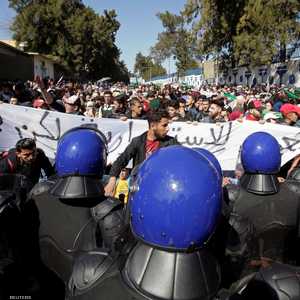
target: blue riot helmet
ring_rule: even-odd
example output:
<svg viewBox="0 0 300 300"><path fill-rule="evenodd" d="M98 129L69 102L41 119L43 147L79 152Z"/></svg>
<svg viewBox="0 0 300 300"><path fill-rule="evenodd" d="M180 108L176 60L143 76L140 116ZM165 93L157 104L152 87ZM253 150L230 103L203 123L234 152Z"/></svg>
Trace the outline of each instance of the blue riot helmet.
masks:
<svg viewBox="0 0 300 300"><path fill-rule="evenodd" d="M191 149L181 146L171 146L158 150L142 163L137 174L135 183L135 188L131 195L131 224L132 230L136 237L146 243L159 248L179 250L186 250L203 246L213 232L218 218L221 211L221 194L222 187L219 180L219 172L213 164L204 156Z"/></svg>
<svg viewBox="0 0 300 300"><path fill-rule="evenodd" d="M89 127L75 127L65 133L59 140L56 154L55 165L58 176L67 176L76 174L81 175L102 177L106 166L107 152L107 144L105 136L97 129Z"/></svg>
<svg viewBox="0 0 300 300"><path fill-rule="evenodd" d="M247 137L243 143L241 150L241 161L244 169L246 173L255 174L276 174L280 171L281 161L280 146L276 139L270 134L265 132L255 132Z"/></svg>
<svg viewBox="0 0 300 300"><path fill-rule="evenodd" d="M62 200L65 199L77 201L76 200L84 199L84 205L89 205L89 199L91 203L98 202L104 198L104 191L101 179L105 171L107 155L107 143L104 135L98 129L87 127L76 127L66 132L60 139L58 143L55 161L55 167L59 178L51 190L50 193ZM78 201L78 205L81 206L82 201Z"/></svg>
<svg viewBox="0 0 300 300"><path fill-rule="evenodd" d="M191 148L200 154L205 156L214 166L218 172L220 179L221 180L222 180L223 172L222 174L222 169L218 160L213 153L206 149L198 147L193 147L195 148Z"/></svg>

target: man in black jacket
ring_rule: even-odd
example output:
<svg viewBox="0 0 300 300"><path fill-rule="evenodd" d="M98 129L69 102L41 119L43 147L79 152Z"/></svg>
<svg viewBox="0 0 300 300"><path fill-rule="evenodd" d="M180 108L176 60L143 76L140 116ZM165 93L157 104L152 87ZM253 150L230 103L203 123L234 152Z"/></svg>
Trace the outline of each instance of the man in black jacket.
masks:
<svg viewBox="0 0 300 300"><path fill-rule="evenodd" d="M41 149L37 148L34 140L29 138L23 138L17 142L16 147L2 154L2 158L0 161L0 174L21 174L31 181L33 185L38 182L41 174L42 168L48 177L54 174L54 169L49 160Z"/></svg>
<svg viewBox="0 0 300 300"><path fill-rule="evenodd" d="M130 160L133 159L133 168L141 163L150 155L159 148L179 144L176 139L167 135L169 128L169 114L165 111L158 111L156 112L149 113L148 118L149 129L141 135L134 138L132 140L125 150L112 165L110 173L110 178L107 185L105 187L105 194L112 197L116 182L116 179L119 175L122 169L126 167Z"/></svg>

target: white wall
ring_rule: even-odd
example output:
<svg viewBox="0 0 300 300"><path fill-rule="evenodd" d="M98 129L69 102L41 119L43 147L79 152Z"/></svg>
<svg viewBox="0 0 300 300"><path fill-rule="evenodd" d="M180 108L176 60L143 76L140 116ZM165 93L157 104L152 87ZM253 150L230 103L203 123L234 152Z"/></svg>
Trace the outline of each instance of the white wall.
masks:
<svg viewBox="0 0 300 300"><path fill-rule="evenodd" d="M179 81L180 83L184 83L190 86L195 87L200 87L202 85L203 81L203 75L188 75L190 76L185 76L180 78Z"/></svg>
<svg viewBox="0 0 300 300"><path fill-rule="evenodd" d="M201 86L201 85L203 81L203 76L201 75L192 75L180 77L178 81L178 79L177 76L171 76L166 78L155 80L149 81L146 83L152 83L161 85L173 83L179 82L177 83L182 83L186 84L190 86L197 87Z"/></svg>

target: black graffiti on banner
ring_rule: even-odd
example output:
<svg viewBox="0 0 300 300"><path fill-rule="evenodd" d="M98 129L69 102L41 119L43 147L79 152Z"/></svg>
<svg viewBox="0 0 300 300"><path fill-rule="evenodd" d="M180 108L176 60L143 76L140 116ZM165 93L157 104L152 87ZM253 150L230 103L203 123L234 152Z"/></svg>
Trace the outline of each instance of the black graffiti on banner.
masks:
<svg viewBox="0 0 300 300"><path fill-rule="evenodd" d="M299 147L295 147L300 143L300 139L293 138L285 136L283 137L282 138L283 142L284 140L285 146L280 145L281 152L283 152L285 150L292 151L292 152L296 151Z"/></svg>
<svg viewBox="0 0 300 300"><path fill-rule="evenodd" d="M46 123L48 122L45 122L50 113L49 111L45 111L41 118L39 122L40 126L49 134L41 134L34 131L32 133L34 137L35 141L38 138L43 138L48 139L54 141L58 141L61 135L61 130L60 119L58 118L55 119L56 128L57 134L54 134L47 128Z"/></svg>
<svg viewBox="0 0 300 300"><path fill-rule="evenodd" d="M227 127L227 131L224 135L223 133L225 125L222 124L220 127L219 133L217 137L216 136L215 131L217 131L217 127L213 128L210 128L210 132L213 139L213 141L209 142L205 142L206 145L222 146L226 144L228 141L230 137L230 135L232 131L232 122L228 122L230 123L225 123L229 125L225 127Z"/></svg>
<svg viewBox="0 0 300 300"><path fill-rule="evenodd" d="M210 136L211 137L206 140L202 137L196 136L186 136L182 139L179 138L179 134L182 130L182 127L173 127L171 130L174 132L176 132L175 137L182 145L186 145L192 147L198 147L204 144L205 145L211 145L210 150L215 153L215 152L219 152L224 150L226 149L225 147L219 148L221 146L225 146L229 140L230 136L232 132L232 122L227 122L229 123L223 124L218 127L214 127L210 128Z"/></svg>

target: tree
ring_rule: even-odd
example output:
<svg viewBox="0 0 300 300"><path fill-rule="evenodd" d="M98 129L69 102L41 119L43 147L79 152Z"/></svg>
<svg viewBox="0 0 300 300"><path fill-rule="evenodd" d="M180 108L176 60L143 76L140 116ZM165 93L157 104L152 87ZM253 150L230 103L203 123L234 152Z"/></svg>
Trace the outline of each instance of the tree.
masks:
<svg viewBox="0 0 300 300"><path fill-rule="evenodd" d="M143 54L139 52L136 56L134 68L134 72L136 73L145 80L147 81L156 76L164 75L166 74L166 70L162 66L160 63L155 63L151 57L142 55Z"/></svg>
<svg viewBox="0 0 300 300"><path fill-rule="evenodd" d="M206 55L219 58L231 63L231 67L240 64L252 64L254 65L271 62L275 54L280 50L284 50L288 44L299 40L299 14L300 2L296 0L193 0L188 0L182 13L187 23L191 25L193 34L197 37L195 47L196 51L201 55Z"/></svg>
<svg viewBox="0 0 300 300"><path fill-rule="evenodd" d="M123 62L120 62L120 51L115 44L115 37L120 25L116 18L117 17L115 11L105 11L103 15L98 15L90 8L85 6L81 0L43 0L27 1L26 5L23 5L25 1L11 0L11 6L16 8L18 13L12 26L14 37L18 42L22 42L26 41L27 46L26 50L52 55L58 58L60 62L74 77L88 79L98 79L105 76L109 76L118 81L120 76L123 77L127 70Z"/></svg>
<svg viewBox="0 0 300 300"><path fill-rule="evenodd" d="M195 51L202 55L209 57L216 57L225 60L229 60L233 67L235 64L234 60L231 60L234 46L234 37L237 31L237 25L239 20L243 14L245 5L248 0L202 0L198 1L192 0L188 0L182 13L187 23L191 24L193 34L196 36Z"/></svg>
<svg viewBox="0 0 300 300"><path fill-rule="evenodd" d="M234 37L234 54L236 59L241 63L250 63L254 65L271 63L274 57L279 53L278 59L285 62L286 56L286 50L287 46L295 42L299 41L300 35L300 26L299 19L300 1L276 0L269 1L263 0L249 0L245 10L244 14L239 21L237 28L237 33Z"/></svg>
<svg viewBox="0 0 300 300"><path fill-rule="evenodd" d="M9 0L9 7L15 9L17 13L20 13L25 7L33 2L33 0Z"/></svg>
<svg viewBox="0 0 300 300"><path fill-rule="evenodd" d="M182 15L175 15L167 11L164 13L160 13L157 15L161 21L163 26L165 30L158 35L158 41L155 46L151 50L152 55L156 61L161 62L166 59L172 57L176 60L176 64L177 70L179 74L183 73L187 69L198 67L198 65L194 58L194 50L193 52L194 38L192 32L185 27L185 21Z"/></svg>

